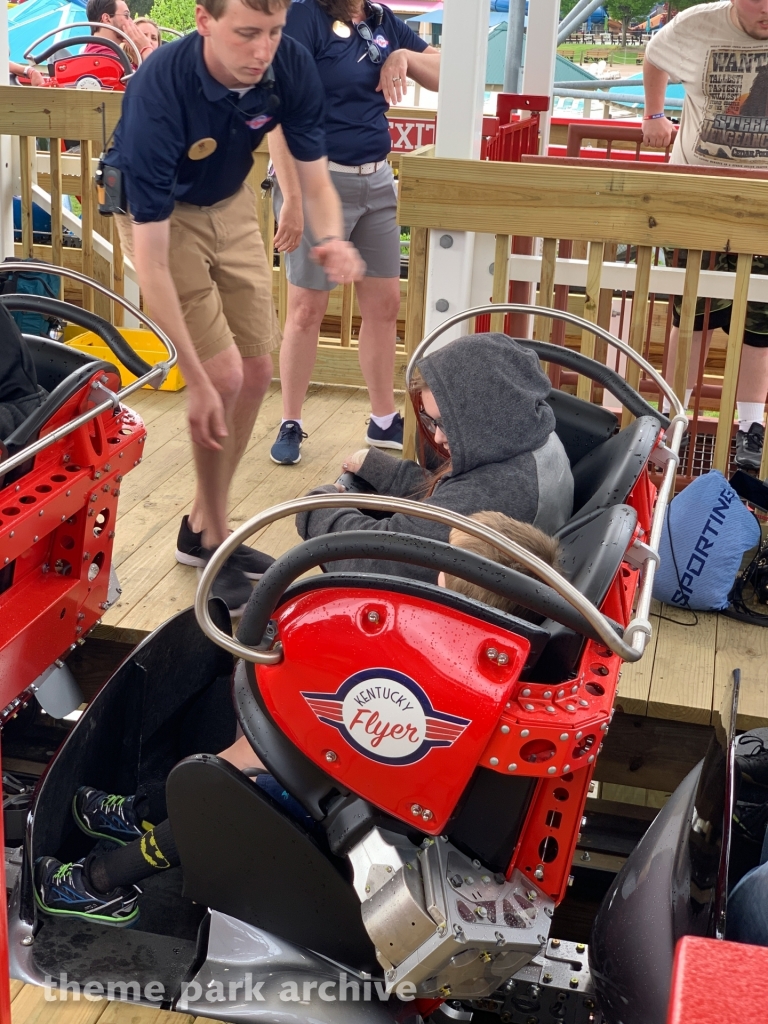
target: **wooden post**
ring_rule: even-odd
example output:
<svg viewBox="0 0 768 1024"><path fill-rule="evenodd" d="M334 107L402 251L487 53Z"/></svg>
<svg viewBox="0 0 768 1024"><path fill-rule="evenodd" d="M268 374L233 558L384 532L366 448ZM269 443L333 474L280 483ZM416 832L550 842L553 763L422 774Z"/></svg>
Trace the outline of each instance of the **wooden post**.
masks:
<svg viewBox="0 0 768 1024"><path fill-rule="evenodd" d="M62 197L61 140L52 137L49 142L51 213L51 234L52 260L53 264L61 266L63 262L63 230ZM61 279L61 297L63 298L64 283Z"/></svg>
<svg viewBox="0 0 768 1024"><path fill-rule="evenodd" d="M543 245L539 291L536 304L542 307L552 308L554 301L554 283L557 249L557 239L551 238L543 238ZM536 340L548 342L553 321L544 317L536 317L534 323L534 336Z"/></svg>
<svg viewBox="0 0 768 1024"><path fill-rule="evenodd" d="M730 455L732 428L747 309L747 300L752 262L752 254L738 253L733 302L727 348L713 461L713 468L727 475Z"/></svg>
<svg viewBox="0 0 768 1024"><path fill-rule="evenodd" d="M33 254L33 214L32 185L34 178L34 162L36 157L35 148L36 141L34 137L28 136L20 136L19 141L20 148L21 180L21 198L22 258L29 259Z"/></svg>
<svg viewBox="0 0 768 1024"><path fill-rule="evenodd" d="M509 290L509 273L510 235L500 234L496 236L492 299L492 303L507 303ZM504 332L505 313L492 313L490 320L490 331L495 332Z"/></svg>
<svg viewBox="0 0 768 1024"><path fill-rule="evenodd" d="M593 323L597 322L600 287L604 255L604 242L592 241L589 246L585 302L583 318ZM589 358L593 357L595 349L595 335L583 329L581 341L581 353ZM587 401L591 401L592 380L580 375L577 382L577 396Z"/></svg>
<svg viewBox="0 0 768 1024"><path fill-rule="evenodd" d="M702 250L688 250L686 272L684 282L680 320L678 348L674 374L673 388L680 401L683 402L687 385L696 307L696 302L701 268Z"/></svg>
<svg viewBox="0 0 768 1024"><path fill-rule="evenodd" d="M81 140L80 144L81 156L81 223L82 245L82 274L93 279L94 273L93 210L91 198L92 188L91 176L92 170L92 140ZM94 306L94 299L93 290L88 287L83 287L83 308L93 311Z"/></svg>
<svg viewBox="0 0 768 1024"><path fill-rule="evenodd" d="M354 304L354 292L352 284L349 283L342 286L342 304L340 328L340 342L342 347L349 348L351 344L353 308Z"/></svg>
<svg viewBox="0 0 768 1024"><path fill-rule="evenodd" d="M411 228L408 285L406 305L406 323L405 340L406 358L408 361L424 335L427 269L428 230L424 228ZM414 410L408 396L406 395L403 458L415 459L417 423Z"/></svg>
<svg viewBox="0 0 768 1024"><path fill-rule="evenodd" d="M637 265L630 323L629 343L635 352L642 353L645 339L649 299L649 289L653 252L651 246L639 246L637 250ZM627 360L626 380L635 390L639 390L640 370L639 365ZM622 427L628 425L633 415L626 409L622 410Z"/></svg>

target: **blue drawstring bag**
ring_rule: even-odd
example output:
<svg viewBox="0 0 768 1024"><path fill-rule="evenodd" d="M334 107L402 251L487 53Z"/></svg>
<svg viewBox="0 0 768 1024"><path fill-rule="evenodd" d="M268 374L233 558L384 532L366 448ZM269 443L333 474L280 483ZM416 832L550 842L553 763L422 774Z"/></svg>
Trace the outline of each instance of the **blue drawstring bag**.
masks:
<svg viewBox="0 0 768 1024"><path fill-rule="evenodd" d="M655 578L653 596L660 601L680 607L698 610L718 610L725 609L745 552L759 544L761 539L760 525L754 516L745 506L720 471L714 470L697 478L669 504L664 524L660 549L660 564Z"/></svg>

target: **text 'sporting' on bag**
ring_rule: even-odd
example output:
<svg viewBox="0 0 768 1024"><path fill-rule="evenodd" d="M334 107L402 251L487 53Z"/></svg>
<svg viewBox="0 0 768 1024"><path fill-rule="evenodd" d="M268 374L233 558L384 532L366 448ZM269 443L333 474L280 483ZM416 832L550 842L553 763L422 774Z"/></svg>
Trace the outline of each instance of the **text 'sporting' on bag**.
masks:
<svg viewBox="0 0 768 1024"><path fill-rule="evenodd" d="M730 592L746 552L760 543L761 535L759 523L720 472L713 470L695 480L670 503L664 525L660 550L660 565L655 579L653 596L659 600L678 607L700 610L721 610L728 606Z"/></svg>

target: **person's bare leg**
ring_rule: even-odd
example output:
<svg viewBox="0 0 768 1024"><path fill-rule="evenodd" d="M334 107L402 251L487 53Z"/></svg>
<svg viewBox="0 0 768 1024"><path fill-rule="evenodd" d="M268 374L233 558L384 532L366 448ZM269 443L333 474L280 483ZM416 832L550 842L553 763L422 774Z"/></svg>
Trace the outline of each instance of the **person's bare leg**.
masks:
<svg viewBox="0 0 768 1024"><path fill-rule="evenodd" d="M252 433L261 405L270 385L273 373L272 355L264 356L248 357L243 359L243 384L234 409L233 422L235 444L232 450L232 456L228 487L251 438Z"/></svg>
<svg viewBox="0 0 768 1024"><path fill-rule="evenodd" d="M393 382L396 351L396 339L397 321L400 305L400 278L380 278L366 277L355 285L362 318L359 340L359 359L362 372L368 388L373 416L387 416L395 411Z"/></svg>
<svg viewBox="0 0 768 1024"><path fill-rule="evenodd" d="M737 392L737 401L744 403L754 403L764 405L768 393L768 348L762 348L743 344Z"/></svg>
<svg viewBox="0 0 768 1024"><path fill-rule="evenodd" d="M695 389L697 379L703 334L699 331L693 331L686 393ZM679 327L671 326L667 358L664 371L664 378L670 385L674 383L675 366L679 342ZM707 331L705 344L706 348L705 361L708 355L712 337L712 331Z"/></svg>
<svg viewBox="0 0 768 1024"><path fill-rule="evenodd" d="M287 317L280 352L280 372L283 413L283 420L301 420L302 408L316 358L320 327L327 308L329 292L298 287L288 282Z"/></svg>
<svg viewBox="0 0 768 1024"><path fill-rule="evenodd" d="M244 770L248 768L263 768L265 767L256 754L245 736L241 735L231 746L220 752L218 756L226 760L240 770Z"/></svg>
<svg viewBox="0 0 768 1024"><path fill-rule="evenodd" d="M203 367L222 398L228 432L228 436L221 439L221 450L216 451L192 444L197 478L196 492L189 518L189 528L195 532L203 531L203 543L205 547L215 547L222 543L228 535L227 518L227 496L229 480L231 476L230 467L237 444L234 421L236 407L243 383L243 361L236 347L232 345L203 363Z"/></svg>

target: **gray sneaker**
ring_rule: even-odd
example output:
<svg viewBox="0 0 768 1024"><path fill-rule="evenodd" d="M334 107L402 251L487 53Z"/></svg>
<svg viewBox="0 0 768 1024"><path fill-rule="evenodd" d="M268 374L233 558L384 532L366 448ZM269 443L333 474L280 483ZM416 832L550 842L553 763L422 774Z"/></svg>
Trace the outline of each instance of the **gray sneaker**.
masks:
<svg viewBox="0 0 768 1024"><path fill-rule="evenodd" d="M748 431L738 430L736 436L736 451L734 461L739 468L759 471L761 463L764 443L765 429L761 423L753 422Z"/></svg>

